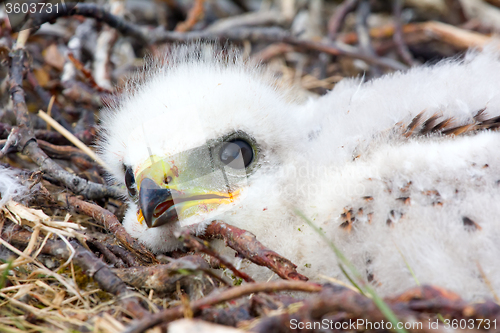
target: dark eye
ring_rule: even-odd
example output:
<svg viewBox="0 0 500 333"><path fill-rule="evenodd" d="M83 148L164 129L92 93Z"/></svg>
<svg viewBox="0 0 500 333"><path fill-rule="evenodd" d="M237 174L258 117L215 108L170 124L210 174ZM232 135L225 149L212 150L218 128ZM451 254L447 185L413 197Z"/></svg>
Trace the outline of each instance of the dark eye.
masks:
<svg viewBox="0 0 500 333"><path fill-rule="evenodd" d="M253 159L254 155L253 150L249 143L240 139L236 139L223 144L220 151L220 159L222 163L235 169L243 169L249 166Z"/></svg>
<svg viewBox="0 0 500 333"><path fill-rule="evenodd" d="M128 191L131 196L135 196L137 193L137 191L135 185L135 180L132 169L129 167L128 167L125 172L125 183Z"/></svg>

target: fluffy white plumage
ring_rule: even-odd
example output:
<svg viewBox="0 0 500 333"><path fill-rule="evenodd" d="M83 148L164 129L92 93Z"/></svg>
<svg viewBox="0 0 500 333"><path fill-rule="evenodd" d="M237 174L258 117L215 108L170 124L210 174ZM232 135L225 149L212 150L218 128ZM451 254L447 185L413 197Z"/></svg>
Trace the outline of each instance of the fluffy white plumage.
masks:
<svg viewBox="0 0 500 333"><path fill-rule="evenodd" d="M19 181L15 172L4 167L0 165L0 209L10 200L16 197L19 197L25 194L28 190L26 186L22 185Z"/></svg>
<svg viewBox="0 0 500 333"><path fill-rule="evenodd" d="M500 293L499 239L500 235L500 133L481 129L499 120L483 121L500 115L500 57L494 50L468 53L463 60L448 60L431 67L418 67L403 73L396 73L365 83L357 79L344 80L325 96L302 103L296 102L291 91L280 91L264 70L229 56L225 59L197 51L199 46L178 47L169 54L167 64L151 68L147 82L132 85L118 108L107 110L103 119L104 139L100 147L102 157L109 166L114 180L123 184L126 168L130 168L138 181L152 157L174 159L183 152L235 133L242 133L255 144L255 159L244 182L239 181L228 191L238 193L234 202L210 206L201 202L176 221L152 229L138 219L138 203L132 199L124 220L126 230L157 253L179 247L173 233L186 225L198 224L201 233L205 224L216 218L252 232L264 244L297 264L300 273L315 279L321 274L343 279L333 253L293 210L298 209L313 220L383 295L399 292L417 283L407 267L410 266L420 283L432 283L455 291L469 299L491 296L490 287ZM454 120L443 125L445 129L467 124L475 124L474 130L463 135L451 136L440 133L420 135L406 131L409 127L420 133L426 127L438 129L438 123L449 118ZM267 279L271 272L248 265L247 269L258 279ZM189 164L179 162L179 174L185 173Z"/></svg>

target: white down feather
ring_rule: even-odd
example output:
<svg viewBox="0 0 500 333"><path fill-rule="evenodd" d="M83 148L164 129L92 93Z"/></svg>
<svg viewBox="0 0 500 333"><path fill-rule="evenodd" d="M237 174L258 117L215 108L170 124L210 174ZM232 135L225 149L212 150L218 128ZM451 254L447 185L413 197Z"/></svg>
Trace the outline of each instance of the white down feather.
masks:
<svg viewBox="0 0 500 333"><path fill-rule="evenodd" d="M17 178L15 171L9 169L2 166L0 166L0 208L2 208L8 201L12 199L20 196L24 194L28 191L27 187L21 184Z"/></svg>

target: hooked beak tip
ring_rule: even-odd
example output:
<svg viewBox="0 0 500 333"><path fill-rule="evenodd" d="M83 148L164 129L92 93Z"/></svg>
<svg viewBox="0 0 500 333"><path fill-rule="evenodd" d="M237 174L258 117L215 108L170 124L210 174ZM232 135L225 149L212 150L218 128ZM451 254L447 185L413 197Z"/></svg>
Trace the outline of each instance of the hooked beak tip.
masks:
<svg viewBox="0 0 500 333"><path fill-rule="evenodd" d="M142 180L139 193L139 205L146 224L149 228L154 228L168 223L172 221L176 221L178 218L175 209L168 212L164 211L160 216L155 216L155 212L158 206L167 202L173 202L171 190L162 188L149 178L146 178Z"/></svg>

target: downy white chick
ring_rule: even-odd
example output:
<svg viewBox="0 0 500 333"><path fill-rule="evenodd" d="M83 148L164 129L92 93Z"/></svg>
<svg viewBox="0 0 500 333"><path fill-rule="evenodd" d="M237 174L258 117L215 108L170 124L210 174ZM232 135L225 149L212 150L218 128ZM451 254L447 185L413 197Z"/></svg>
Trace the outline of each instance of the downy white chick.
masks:
<svg viewBox="0 0 500 333"><path fill-rule="evenodd" d="M201 51L208 46L198 45L175 47L165 58L163 64L148 67L146 82L132 82L119 106L105 110L102 121L103 131L100 154L109 166L114 181L125 184L129 190L129 208L123 222L127 231L155 252L170 251L180 246L174 234L185 226L196 224L200 233L210 221L217 219L254 233L262 243L297 264L299 272L315 280L320 274L344 279L333 253L296 212L296 208L314 222L383 295L400 292L416 284L409 266L420 283L430 283L450 289L469 299L491 296L491 288L500 293L500 184L500 133L493 131L500 123L500 56L496 51L470 52L462 59L450 59L433 66L423 66L363 83L360 79L345 79L325 96L302 103L296 102L291 91L278 89L264 69L246 63L230 53L214 53ZM267 279L271 273L250 263L246 269L257 279Z"/></svg>

